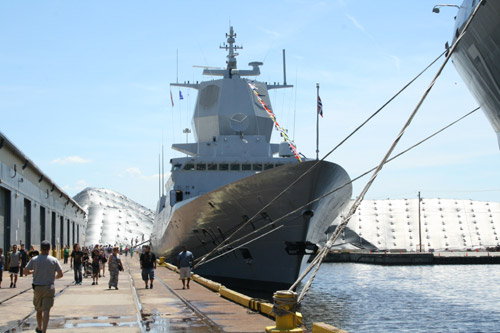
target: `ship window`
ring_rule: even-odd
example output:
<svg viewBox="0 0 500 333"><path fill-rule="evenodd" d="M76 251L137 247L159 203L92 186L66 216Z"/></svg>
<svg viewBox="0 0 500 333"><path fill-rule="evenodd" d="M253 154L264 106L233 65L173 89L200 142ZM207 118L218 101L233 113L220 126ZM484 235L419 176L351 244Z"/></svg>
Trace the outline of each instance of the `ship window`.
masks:
<svg viewBox="0 0 500 333"><path fill-rule="evenodd" d="M262 164L253 164L253 170L256 171L262 171Z"/></svg>
<svg viewBox="0 0 500 333"><path fill-rule="evenodd" d="M207 170L206 169L206 164L197 164L196 166L196 170L201 171Z"/></svg>
<svg viewBox="0 0 500 333"><path fill-rule="evenodd" d="M222 171L227 171L229 169L229 165L226 163L223 163L219 164L219 170Z"/></svg>
<svg viewBox="0 0 500 333"><path fill-rule="evenodd" d="M265 163L267 164L264 164L264 170L272 169L273 168L273 164L269 163Z"/></svg>
<svg viewBox="0 0 500 333"><path fill-rule="evenodd" d="M231 164L230 166L230 170L233 171L240 171L240 164Z"/></svg>
<svg viewBox="0 0 500 333"><path fill-rule="evenodd" d="M284 165L280 163L278 163L274 165L276 166L274 167L278 167Z"/></svg>
<svg viewBox="0 0 500 333"><path fill-rule="evenodd" d="M242 164L242 170L251 170L251 164Z"/></svg>
<svg viewBox="0 0 500 333"><path fill-rule="evenodd" d="M174 164L172 167L172 171L180 170L182 166L182 164Z"/></svg>
<svg viewBox="0 0 500 333"><path fill-rule="evenodd" d="M209 163L208 165L208 169L209 171L213 171L217 170L217 164L213 163Z"/></svg>
<svg viewBox="0 0 500 333"><path fill-rule="evenodd" d="M187 165L186 163L183 169L185 170L189 170L190 171L195 170L195 165L191 163L187 163Z"/></svg>

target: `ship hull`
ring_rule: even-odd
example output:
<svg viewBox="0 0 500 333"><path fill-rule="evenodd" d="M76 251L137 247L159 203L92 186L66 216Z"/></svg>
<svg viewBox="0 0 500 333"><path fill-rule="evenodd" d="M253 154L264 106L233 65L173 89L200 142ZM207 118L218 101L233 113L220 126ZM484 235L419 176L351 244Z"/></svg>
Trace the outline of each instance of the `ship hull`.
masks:
<svg viewBox="0 0 500 333"><path fill-rule="evenodd" d="M500 145L500 19L500 1L486 1L484 5L479 9L476 16L472 21L466 33L458 45L453 56L453 62L458 72L477 101L490 122L496 133L499 145ZM457 19L457 25L455 28L455 37L463 28L463 24L470 15L472 9L472 2L469 0L463 3Z"/></svg>
<svg viewBox="0 0 500 333"><path fill-rule="evenodd" d="M233 239L238 239L265 225L265 229L229 247L223 248L218 254L227 253L222 256L196 268L196 273L233 286L254 287L261 289L285 288L294 282L299 273L307 242L316 243L323 237L327 228L348 202L352 193L352 185L347 185L325 198L304 208L280 221L278 218L349 182L349 176L340 166L329 162L320 162L317 166L274 203L249 224L239 231ZM182 245L186 245L196 258L200 258L222 242L227 244L227 237L248 219L254 215L317 161L288 164L247 177L190 200L162 210L156 217L154 235L152 242L154 252L165 257L167 261L174 263ZM253 239L254 241L234 251L224 252ZM269 235L262 235L270 231Z"/></svg>

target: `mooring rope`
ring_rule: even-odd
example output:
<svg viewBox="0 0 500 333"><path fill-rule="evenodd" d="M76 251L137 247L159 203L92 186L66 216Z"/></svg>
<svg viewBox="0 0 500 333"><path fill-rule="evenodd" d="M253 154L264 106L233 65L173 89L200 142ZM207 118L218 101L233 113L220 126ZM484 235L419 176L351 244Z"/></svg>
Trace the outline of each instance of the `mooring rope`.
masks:
<svg viewBox="0 0 500 333"><path fill-rule="evenodd" d="M443 63L436 74L403 127L369 180L351 207L347 215L342 220L336 228L334 232L330 237L326 244L320 251L314 260L306 269L296 282L291 286L289 290L293 290L305 277L314 268L316 268L301 292L297 301L300 303L307 293L315 277L324 258L329 251L340 234L345 228L350 219L354 214L368 191L390 156L414 118L416 114L432 89L435 83L454 52L458 44L463 37L484 0L481 0L476 7L464 26L462 31L453 44Z"/></svg>
<svg viewBox="0 0 500 333"><path fill-rule="evenodd" d="M292 188L296 184L316 167L319 163L323 161L342 145L379 113L412 84L441 58L447 51L444 51L395 94L380 107L339 143L325 155L302 174L294 181L250 218L250 219L244 222L239 228L226 238L226 242L231 239L242 229L255 220L255 218ZM225 245L221 243L209 252L200 258L193 268L195 268L203 264L207 258L211 256L222 247Z"/></svg>
<svg viewBox="0 0 500 333"><path fill-rule="evenodd" d="M284 215L273 221L275 228L249 241L232 248L232 246L253 235L258 233L267 228L272 228L272 226L268 224L264 225L245 235L231 242L225 244L220 248L226 248L223 253L206 260L204 263L207 263L234 251L254 241L278 230L285 225L276 226L277 223L286 218L300 211L306 207L326 197L364 177L378 168L374 167L369 170L354 178L340 186L307 203ZM480 109L480 106L471 111L449 124L430 135L420 141L397 154L386 161L386 164L392 161L419 146L450 127L469 116Z"/></svg>

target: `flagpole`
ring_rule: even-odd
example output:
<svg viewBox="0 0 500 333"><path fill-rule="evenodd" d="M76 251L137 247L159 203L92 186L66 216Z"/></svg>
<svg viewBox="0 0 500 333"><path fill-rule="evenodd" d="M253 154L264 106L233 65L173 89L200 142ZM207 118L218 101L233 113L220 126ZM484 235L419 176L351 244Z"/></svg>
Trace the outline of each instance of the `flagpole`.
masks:
<svg viewBox="0 0 500 333"><path fill-rule="evenodd" d="M319 158L319 109L318 111L319 103L319 83L316 84L317 92L317 97L316 102L317 100L316 114L317 118L316 129L316 160L320 159Z"/></svg>

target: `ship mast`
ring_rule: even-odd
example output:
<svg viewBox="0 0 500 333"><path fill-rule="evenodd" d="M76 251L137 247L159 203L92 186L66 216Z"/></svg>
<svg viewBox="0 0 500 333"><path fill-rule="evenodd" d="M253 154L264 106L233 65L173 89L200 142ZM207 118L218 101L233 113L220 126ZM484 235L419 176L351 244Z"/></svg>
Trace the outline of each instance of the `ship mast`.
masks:
<svg viewBox="0 0 500 333"><path fill-rule="evenodd" d="M233 44L235 43L236 33L235 34L232 26L230 26L230 32L228 35L226 32L227 41L228 42L223 45L219 46L220 49L224 49L228 52L227 59L227 65L226 70L228 70L228 74L230 78L232 74L230 70L237 69L237 62L236 58L239 54L235 52L236 50L243 49L243 48L244 47Z"/></svg>

